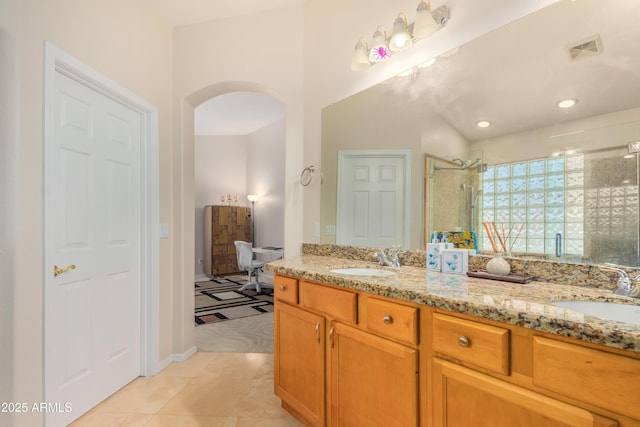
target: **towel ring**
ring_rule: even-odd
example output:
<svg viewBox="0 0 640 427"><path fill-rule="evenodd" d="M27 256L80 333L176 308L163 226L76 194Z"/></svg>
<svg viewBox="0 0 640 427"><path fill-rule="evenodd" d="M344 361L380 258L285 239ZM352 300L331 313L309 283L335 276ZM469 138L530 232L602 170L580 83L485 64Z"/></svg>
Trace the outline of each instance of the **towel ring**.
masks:
<svg viewBox="0 0 640 427"><path fill-rule="evenodd" d="M313 179L313 175L315 171L315 167L312 165L303 169L300 176L300 181L301 185L305 187L309 185L312 181ZM322 185L323 181L323 178L322 173L320 173L321 183Z"/></svg>

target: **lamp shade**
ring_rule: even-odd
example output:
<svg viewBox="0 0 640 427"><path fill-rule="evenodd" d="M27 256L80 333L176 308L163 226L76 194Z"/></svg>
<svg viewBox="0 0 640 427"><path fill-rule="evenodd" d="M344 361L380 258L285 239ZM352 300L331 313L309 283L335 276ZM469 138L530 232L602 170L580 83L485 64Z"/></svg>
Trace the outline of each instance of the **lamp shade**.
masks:
<svg viewBox="0 0 640 427"><path fill-rule="evenodd" d="M438 29L437 24L432 14L430 6L428 3L422 0L417 7L417 11L413 29L413 35L414 39L423 39L428 37L435 33Z"/></svg>
<svg viewBox="0 0 640 427"><path fill-rule="evenodd" d="M371 64L369 60L368 54L368 50L367 46L366 41L361 38L355 46L354 54L351 65L351 69L354 71L360 71L369 68Z"/></svg>
<svg viewBox="0 0 640 427"><path fill-rule="evenodd" d="M412 44L412 38L410 33L408 32L406 16L401 11L398 15L395 21L392 33L389 44L389 49L394 52L399 52L408 49Z"/></svg>
<svg viewBox="0 0 640 427"><path fill-rule="evenodd" d="M369 59L371 63L376 63L381 62L389 58L391 54L387 46L386 39L386 34L382 26L378 26L377 30L373 33L372 46L369 52Z"/></svg>
<svg viewBox="0 0 640 427"><path fill-rule="evenodd" d="M247 198L250 202L256 202L259 198L259 196L257 195L248 195Z"/></svg>

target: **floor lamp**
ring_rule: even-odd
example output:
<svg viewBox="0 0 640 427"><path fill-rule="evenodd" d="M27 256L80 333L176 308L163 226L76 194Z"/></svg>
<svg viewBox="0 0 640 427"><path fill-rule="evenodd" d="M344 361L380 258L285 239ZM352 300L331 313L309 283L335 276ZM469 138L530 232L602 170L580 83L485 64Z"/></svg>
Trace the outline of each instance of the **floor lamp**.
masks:
<svg viewBox="0 0 640 427"><path fill-rule="evenodd" d="M248 195L247 197L248 199L251 203L251 237L252 247L255 247L255 218L254 214L255 208L255 203L259 198L259 196L255 195Z"/></svg>

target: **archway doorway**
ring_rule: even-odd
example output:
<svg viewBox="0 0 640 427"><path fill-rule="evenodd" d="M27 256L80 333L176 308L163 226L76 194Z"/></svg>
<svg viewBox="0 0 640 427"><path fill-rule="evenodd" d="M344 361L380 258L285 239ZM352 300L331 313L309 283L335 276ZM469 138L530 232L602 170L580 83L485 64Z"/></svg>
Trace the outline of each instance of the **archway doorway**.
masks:
<svg viewBox="0 0 640 427"><path fill-rule="evenodd" d="M272 335L272 317L265 315L257 315L253 322L246 318L251 310L232 305L235 299L221 305L218 300L208 307L210 292L199 293L203 281L225 284L234 277L219 273L225 269L210 269L219 260L225 260L218 252L208 251L204 248L213 241L206 226L205 206L228 206L248 209L251 204L247 198L249 194L260 196L254 206L255 246L284 247L285 149L285 135L284 104L270 95L252 90L231 90L214 96L194 108L194 200L195 204L194 271L196 286L195 308L198 323L207 318L218 325L207 325L196 331L196 344L200 350L221 351L245 349L249 352L265 349L249 345L248 335L257 334L256 341L264 342L266 336ZM241 329L242 342L238 348L233 347L234 326ZM202 312L210 308L217 310L214 316L229 317L228 323L224 325L213 316ZM269 282L270 278L263 275L260 280ZM230 233L225 226L221 233ZM238 304L242 303L243 298L239 297ZM215 333L204 332L208 328ZM235 320L235 315L244 318ZM227 291L223 296L231 297ZM256 327L256 320L262 326Z"/></svg>

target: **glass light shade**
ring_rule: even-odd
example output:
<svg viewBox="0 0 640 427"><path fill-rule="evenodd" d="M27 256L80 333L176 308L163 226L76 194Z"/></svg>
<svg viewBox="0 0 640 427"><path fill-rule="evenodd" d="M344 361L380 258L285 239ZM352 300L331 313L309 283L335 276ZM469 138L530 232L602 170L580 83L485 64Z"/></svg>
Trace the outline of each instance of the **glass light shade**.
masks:
<svg viewBox="0 0 640 427"><path fill-rule="evenodd" d="M414 39L423 39L428 37L435 33L438 29L437 24L432 14L431 9L429 4L423 0L419 3L413 28L413 35Z"/></svg>
<svg viewBox="0 0 640 427"><path fill-rule="evenodd" d="M372 46L369 52L369 61L372 63L376 63L381 62L389 58L391 54L387 46L386 39L386 34L382 26L379 26L373 35Z"/></svg>
<svg viewBox="0 0 640 427"><path fill-rule="evenodd" d="M259 196L257 195L248 195L247 197L250 202L256 202L259 198Z"/></svg>
<svg viewBox="0 0 640 427"><path fill-rule="evenodd" d="M369 60L368 53L368 49L366 43L363 39L360 39L355 46L354 54L351 65L351 69L354 71L359 71L364 70L369 68L371 64Z"/></svg>
<svg viewBox="0 0 640 427"><path fill-rule="evenodd" d="M403 13L399 13L398 16L394 22L394 25L389 45L390 50L394 52L399 52L408 49L412 44L412 38L408 31L407 26L407 22L406 17Z"/></svg>

